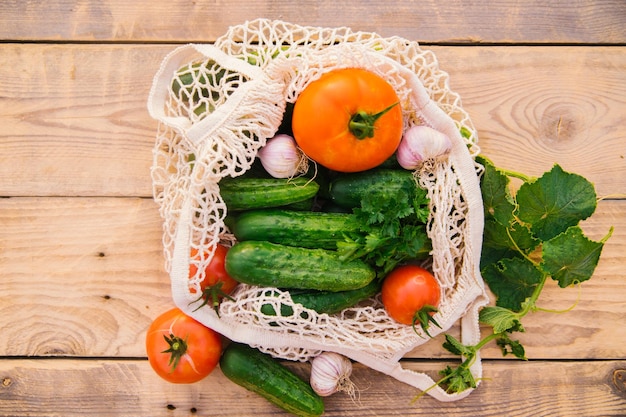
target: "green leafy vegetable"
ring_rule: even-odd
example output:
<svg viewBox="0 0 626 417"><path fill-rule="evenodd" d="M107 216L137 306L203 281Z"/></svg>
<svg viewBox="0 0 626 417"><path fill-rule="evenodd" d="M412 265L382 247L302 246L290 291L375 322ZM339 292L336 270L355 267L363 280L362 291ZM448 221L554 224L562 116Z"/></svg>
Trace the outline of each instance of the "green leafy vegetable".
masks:
<svg viewBox="0 0 626 417"><path fill-rule="evenodd" d="M510 354L525 361L525 349L520 342L511 338L512 333L525 331L521 321L524 316L535 311L550 311L537 307L537 301L548 278L558 281L559 287L567 287L590 279L598 263L604 244L611 236L613 227L601 241L590 240L584 234L578 223L594 214L597 202L594 186L582 176L565 172L558 164L538 178L532 178L520 173L498 169L485 157L476 158L485 168L481 181L481 189L485 210L485 225L480 267L484 279L496 298L495 306L484 307L479 314L480 322L493 327L493 332L474 345L467 346L447 334L443 347L452 353L463 357L463 362L457 367L448 367L441 371L442 378L435 385L442 385L449 392L459 392L477 386L469 369L481 348L494 340L504 355ZM514 196L510 191L509 177L521 179L523 183Z"/></svg>
<svg viewBox="0 0 626 417"><path fill-rule="evenodd" d="M361 233L347 236L344 242L338 242L338 250L345 259L362 258L377 269L379 276L384 276L400 263L409 259L419 259L428 254L430 242L426 232L425 224L428 218L429 210L429 201L426 191L417 187L409 192L370 194L362 198L360 207L353 210L360 225Z"/></svg>

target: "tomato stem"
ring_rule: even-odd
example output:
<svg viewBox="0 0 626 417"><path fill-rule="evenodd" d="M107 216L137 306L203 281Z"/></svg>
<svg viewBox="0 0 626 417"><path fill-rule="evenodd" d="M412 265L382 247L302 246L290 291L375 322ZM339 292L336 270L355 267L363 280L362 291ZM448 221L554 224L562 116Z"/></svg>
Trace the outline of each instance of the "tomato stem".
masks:
<svg viewBox="0 0 626 417"><path fill-rule="evenodd" d="M204 290L202 295L197 299L190 304L192 304L202 300L202 302L197 308L193 310L194 312L206 305L212 304L211 305L219 318L220 317L219 310L219 305L222 298L226 298L234 302L234 299L229 295L222 290L223 282L220 281L213 285L207 286Z"/></svg>
<svg viewBox="0 0 626 417"><path fill-rule="evenodd" d="M187 344L186 340L174 335L175 334L170 334L169 337L167 335L163 335L165 340L168 344L169 348L160 353L169 353L170 355L169 364L171 368L170 372L173 372L177 367L180 360L187 350Z"/></svg>
<svg viewBox="0 0 626 417"><path fill-rule="evenodd" d="M361 140L374 137L374 124L378 119L389 111L395 106L400 103L397 102L379 112L374 114L370 114L362 110L354 114L349 121L349 130L356 138Z"/></svg>
<svg viewBox="0 0 626 417"><path fill-rule="evenodd" d="M417 324L419 324L424 332L430 337L432 337L428 331L431 323L440 328L442 328L432 316L434 313L439 312L437 308L431 305L426 305L414 314L412 327L414 331L418 334L416 327Z"/></svg>

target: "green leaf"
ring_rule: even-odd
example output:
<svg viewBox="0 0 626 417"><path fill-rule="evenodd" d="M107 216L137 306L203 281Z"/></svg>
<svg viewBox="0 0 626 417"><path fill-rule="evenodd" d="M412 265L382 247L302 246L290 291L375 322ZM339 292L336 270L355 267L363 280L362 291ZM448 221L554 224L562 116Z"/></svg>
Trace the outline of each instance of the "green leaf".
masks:
<svg viewBox="0 0 626 417"><path fill-rule="evenodd" d="M359 207L352 210L360 226L360 232L346 237L345 242L338 243L338 251L343 259L351 259L360 258L375 268L379 276L384 276L398 264L407 260L421 257L431 245L426 230L425 223L429 214L429 201L426 190L416 187L412 181L411 186L398 193L388 194L373 193L365 196L361 199Z"/></svg>
<svg viewBox="0 0 626 417"><path fill-rule="evenodd" d="M568 227L576 225L581 221L592 215L596 207L596 193L593 185L583 177L579 175L563 171L559 165L555 165L550 171L545 173L537 180L529 183L525 183L521 186L516 195L518 206L518 215L521 220L530 224L533 234L543 241L548 240L565 231Z"/></svg>
<svg viewBox="0 0 626 417"><path fill-rule="evenodd" d="M472 349L472 347L463 345L462 343L452 336L448 334L445 334L445 341L442 346L447 350L453 354L467 357L475 354L475 350Z"/></svg>
<svg viewBox="0 0 626 417"><path fill-rule="evenodd" d="M534 237L529 229L524 225L518 223L514 223L509 225L508 229L508 233L506 234L510 247L515 247L517 248L526 254L528 254L533 250L539 245L540 241Z"/></svg>
<svg viewBox="0 0 626 417"><path fill-rule="evenodd" d="M444 381L447 386L446 391L450 393L459 393L471 388L476 388L476 382L469 368L463 366L455 368L448 366L438 373L443 376Z"/></svg>
<svg viewBox="0 0 626 417"><path fill-rule="evenodd" d="M571 227L566 231L543 244L543 261L542 265L543 269L551 275L553 279L558 281L560 287L564 288L570 285L590 279L593 274L599 260L604 243L593 241L587 238L579 226Z"/></svg>
<svg viewBox="0 0 626 417"><path fill-rule="evenodd" d="M482 270L483 277L489 287L496 297L496 305L502 307L515 311L521 310L522 304L527 298L531 296L535 288L542 279L543 275L542 271L536 268L534 264L525 258L506 258L494 264L490 264Z"/></svg>
<svg viewBox="0 0 626 417"><path fill-rule="evenodd" d="M416 216L418 222L423 223L427 223L430 214L430 210L429 205L430 201L426 190L421 188L416 188L414 198L412 199L413 209Z"/></svg>
<svg viewBox="0 0 626 417"><path fill-rule="evenodd" d="M503 334L496 340L496 344L501 348L503 356L507 356L507 354L513 354L517 358L523 360L527 360L525 354L525 350L523 346L520 342L516 340L512 340L507 334Z"/></svg>
<svg viewBox="0 0 626 417"><path fill-rule="evenodd" d="M494 219L486 219L485 222L483 240L483 250L481 253L481 269L489 264L494 263L501 259L505 258L522 257L524 254L528 254L538 246L539 240L535 239L526 226L516 223L512 223L506 226L498 222Z"/></svg>
<svg viewBox="0 0 626 417"><path fill-rule="evenodd" d="M337 241L337 250L343 260L351 260L359 256L358 252L362 245L357 242L349 236L344 236L344 241Z"/></svg>
<svg viewBox="0 0 626 417"><path fill-rule="evenodd" d="M510 223L515 206L514 201L510 193L509 186L509 178L495 167L490 161L483 157L478 157L478 161L484 165L485 170L481 178L481 189L486 219L492 218L500 223L505 225Z"/></svg>
<svg viewBox="0 0 626 417"><path fill-rule="evenodd" d="M371 252L375 250L386 242L386 240L382 238L381 237L381 236L375 233L369 233L369 234L365 236L365 239L364 250L368 252Z"/></svg>
<svg viewBox="0 0 626 417"><path fill-rule="evenodd" d="M518 315L509 309L497 306L489 306L482 308L479 314L479 322L492 326L494 333L500 333L508 331L518 331L523 332L524 330Z"/></svg>

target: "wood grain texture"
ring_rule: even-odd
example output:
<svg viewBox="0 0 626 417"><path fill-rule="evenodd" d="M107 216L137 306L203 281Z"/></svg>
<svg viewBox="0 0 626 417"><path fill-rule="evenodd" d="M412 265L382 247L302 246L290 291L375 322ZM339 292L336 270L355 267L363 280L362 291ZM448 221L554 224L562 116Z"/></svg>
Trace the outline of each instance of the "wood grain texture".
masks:
<svg viewBox="0 0 626 417"><path fill-rule="evenodd" d="M0 310L2 334L0 341L0 356L143 356L145 332L151 321L160 313L173 306L169 291L169 280L163 269L160 221L155 203L148 199L50 198L0 199Z"/></svg>
<svg viewBox="0 0 626 417"><path fill-rule="evenodd" d="M160 380L145 361L130 360L23 360L0 361L0 416L80 416L173 417L178 416L263 417L288 415L262 398L232 383L217 369L205 379L193 385L173 385ZM433 416L464 417L468 415L479 417L513 416L520 417L603 416L623 416L626 411L626 396L622 378L626 365L625 361L581 362L532 362L524 364L497 361L485 363L485 380L467 399L443 404L427 396L412 405L410 400L419 392L409 386L357 364L351 378L361 391L357 402L342 393L325 398L325 417L360 416ZM404 366L421 372L433 372L446 366L438 362L408 363ZM310 368L308 364L290 364L289 367L306 379Z"/></svg>
<svg viewBox="0 0 626 417"><path fill-rule="evenodd" d="M111 46L3 45L1 55L0 102L3 131L0 135L0 147L1 181L8 186L0 195L80 195L84 196L115 195L150 195L151 150L157 125L147 114L146 103L151 79L163 55L163 48L142 48Z"/></svg>
<svg viewBox="0 0 626 417"><path fill-rule="evenodd" d="M537 176L556 163L593 181L600 196L610 196L582 226L592 239L600 239L612 225L615 229L593 278L578 289L560 289L551 281L538 302L543 308L566 309L578 300L576 307L565 314L534 313L523 319L527 333L514 335L525 345L530 362L504 359L493 344L483 350L484 379L479 389L461 402L441 403L428 397L410 405L415 389L358 364L352 377L362 393L356 402L341 394L326 399L327 416L479 416L497 417L626 416L626 289L623 270L626 263L626 12L623 0L524 1L502 0L496 2L371 0L342 2L163 0L149 2L53 0L49 1L0 1L0 198L0 219L0 417L268 416L286 415L263 399L229 382L219 370L197 385L177 385L164 382L149 368L144 349L145 331L154 317L172 306L168 277L163 268L160 216L151 196L150 166L157 123L148 116L146 102L151 81L164 56L182 42L212 42L232 25L262 16L305 25L336 26L417 40L435 53L478 130L482 151L500 166ZM454 361L441 349L442 336L407 354L404 366L433 375ZM287 363L296 372L306 377L310 365ZM449 331L458 336L458 326Z"/></svg>
<svg viewBox="0 0 626 417"><path fill-rule="evenodd" d="M157 123L148 116L146 102L152 79L162 59L175 46L105 45L40 45L0 44L0 126L0 196L151 196L150 166ZM623 127L626 122L626 47L442 47L429 48L437 55L441 68L450 74L451 89L459 94L478 131L480 147L497 165L538 176L558 161L565 169L583 175L595 183L600 195L624 193L626 189L626 138Z"/></svg>
<svg viewBox="0 0 626 417"><path fill-rule="evenodd" d="M461 95L463 106L469 113L479 133L479 143L483 152L499 166L537 176L551 168L553 163L560 163L565 170L580 173L596 184L600 195L626 192L626 136L622 128L626 122L626 55L622 49L563 47L529 48L514 46L505 48L461 48L450 48L432 47L443 69L450 73L450 87Z"/></svg>
<svg viewBox="0 0 626 417"><path fill-rule="evenodd" d="M347 25L356 30L377 32L384 36L396 35L424 42L451 42L474 43L489 42L554 43L624 43L626 39L626 13L621 0L584 1L553 1L549 4L536 0L521 2L511 0L485 3L456 0L443 2L431 0L413 1L375 1L343 2L339 8L336 2L327 0L313 2L232 0L228 2L202 0L194 1L153 1L149 4L116 0L93 2L56 0L44 2L0 2L0 39L15 41L41 40L58 41L131 41L136 42L159 41L213 41L231 26L260 17L283 20L303 25L334 27Z"/></svg>
<svg viewBox="0 0 626 417"><path fill-rule="evenodd" d="M161 220L155 203L148 199L128 198L0 198L0 326L3 330L0 340L0 356L23 356L144 357L144 333L153 318L173 305L170 295L169 280L163 268L161 237ZM517 335L526 347L528 358L553 358L618 359L626 357L626 333L622 331L626 321L626 288L623 284L623 266L626 262L626 200L603 201L596 214L583 225L590 238L598 240L614 225L615 231L605 248L595 276L579 289L562 289L552 282L548 284L539 304L545 308L566 309L579 300L575 310L564 314L535 313L524 319L527 333ZM415 358L449 357L441 347L444 338L440 336L408 355ZM494 344L484 351L484 357L501 358L501 353ZM455 328L449 332L457 336L459 329Z"/></svg>

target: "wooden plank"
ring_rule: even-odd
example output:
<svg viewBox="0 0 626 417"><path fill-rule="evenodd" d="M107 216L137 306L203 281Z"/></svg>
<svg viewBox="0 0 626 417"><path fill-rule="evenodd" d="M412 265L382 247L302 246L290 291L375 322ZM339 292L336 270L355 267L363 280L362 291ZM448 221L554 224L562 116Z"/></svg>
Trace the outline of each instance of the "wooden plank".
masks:
<svg viewBox="0 0 626 417"><path fill-rule="evenodd" d="M158 314L173 306L170 295L169 279L163 268L161 237L161 222L156 205L150 199L128 198L0 198L0 300L0 356L115 356L140 357L144 355L144 331ZM615 233L606 246L595 276L583 285L582 291L558 288L554 283L549 283L540 302L541 307L564 310L580 299L575 309L565 314L535 313L523 321L528 332L519 336L530 358L575 358L618 359L626 356L626 333L621 330L626 320L626 288L623 284L623 266L626 262L626 200L602 201L597 213L583 225L591 239L599 239L614 225ZM408 355L419 358L448 357L441 347L444 338L439 337ZM484 357L501 358L499 350L493 344L484 351ZM457 334L459 329L452 329L451 334Z"/></svg>
<svg viewBox="0 0 626 417"><path fill-rule="evenodd" d="M176 385L160 380L145 361L109 360L23 360L0 361L0 400L0 415L61 416L179 416L183 415L256 417L289 415L260 397L232 383L217 369L204 380L192 385ZM352 380L362 392L356 401L341 393L325 398L326 417L362 415L389 416L422 416L445 415L451 417L513 415L517 417L544 416L623 416L626 411L626 397L623 378L626 371L626 361L595 362L485 362L485 380L479 388L464 399L444 404L426 396L411 405L411 399L419 392L409 386L357 364L354 368ZM444 367L442 362L428 363L411 363L404 366L420 371L432 371ZM289 364L289 368L306 378L309 371L309 364Z"/></svg>
<svg viewBox="0 0 626 417"><path fill-rule="evenodd" d="M78 46L4 45L0 54L0 92L1 121L6 128L0 136L0 149L1 180L6 186L0 195L150 195L150 176L151 152L157 125L147 114L146 101L151 79L165 51L163 48L142 48L111 46Z"/></svg>
<svg viewBox="0 0 626 417"><path fill-rule="evenodd" d="M175 46L103 45L30 45L6 44L0 46L0 145L0 196L151 196L151 185L149 173L157 123L147 115L146 102L152 79L162 59ZM626 188L626 141L624 137L624 112L626 108L626 51L623 47L471 47L433 47L442 68L450 74L451 88L459 94L478 131L483 152L501 166L536 176L549 169L554 162L595 182L600 195L623 193Z"/></svg>
<svg viewBox="0 0 626 417"><path fill-rule="evenodd" d="M417 3L400 1L344 1L339 8L335 2L254 1L232 0L225 4L204 0L190 2L179 0L172 1L128 2L117 0L89 3L64 0L43 2L3 2L0 6L0 39L7 40L96 41L211 41L225 32L229 26L260 17L283 20L299 24L330 27L349 25L355 30L374 31L386 36L396 35L425 42L452 42L475 43L487 42L610 43L624 43L626 39L626 14L621 0L585 1L552 1L549 6L538 0L519 2L510 0L491 3L453 1L441 2L430 0Z"/></svg>
<svg viewBox="0 0 626 417"><path fill-rule="evenodd" d="M164 272L161 241L161 224L155 203L148 199L48 198L11 199L0 199L0 269L2 273L0 284L0 313L4 337L0 339L0 356L24 355L121 356L143 356L144 333L152 319L172 305L169 289L169 279Z"/></svg>
<svg viewBox="0 0 626 417"><path fill-rule="evenodd" d="M623 132L626 108L626 56L621 49L562 47L528 48L515 46L504 48L434 48L443 69L450 73L451 88L461 95L463 106L468 112L479 133L479 143L483 152L499 166L537 176L550 169L555 162L561 164L563 168L583 175L596 184L599 195L623 193L626 188L626 137Z"/></svg>

